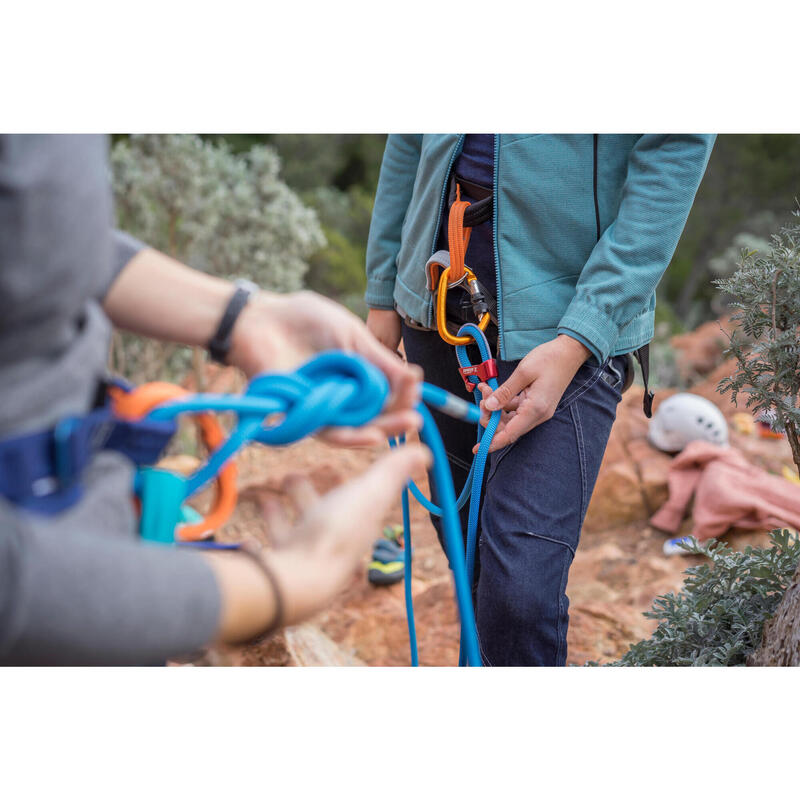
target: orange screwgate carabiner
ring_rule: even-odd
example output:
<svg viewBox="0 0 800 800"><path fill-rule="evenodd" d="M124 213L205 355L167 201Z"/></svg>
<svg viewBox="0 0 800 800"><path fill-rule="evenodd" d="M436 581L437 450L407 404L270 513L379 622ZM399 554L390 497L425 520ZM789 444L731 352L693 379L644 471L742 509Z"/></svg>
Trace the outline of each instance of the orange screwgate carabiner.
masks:
<svg viewBox="0 0 800 800"><path fill-rule="evenodd" d="M448 223L448 240L450 259L450 266L443 269L438 281L436 316L438 332L443 340L452 345L467 345L473 342L473 337L453 335L447 328L446 313L446 299L448 289L457 286L462 286L471 296L479 292L477 279L473 272L465 264L465 257L471 233L471 227L464 227L464 214L470 203L461 199L458 183L456 189L457 198L450 208ZM484 332L491 318L488 311L483 313L477 325Z"/></svg>
<svg viewBox="0 0 800 800"><path fill-rule="evenodd" d="M437 329L442 339L452 345L465 345L472 344L474 340L472 336L460 336L452 334L447 328L446 313L446 296L451 284L449 278L452 267L447 267L442 271L439 281L437 296ZM491 318L487 310L477 324L481 330L485 331ZM477 280L474 274L469 268L464 267L464 276L468 284L473 283L477 284Z"/></svg>
<svg viewBox="0 0 800 800"><path fill-rule="evenodd" d="M235 465L231 460L219 473L215 481L216 495L213 506L204 519L195 523L181 525L176 532L176 538L182 541L196 541L202 539L205 534L222 526L228 519L235 508L237 500L237 488L236 484L237 472ZM186 396L189 392L175 385L163 382L151 382L140 386L129 392L114 386L108 390L112 398L114 413L123 418L132 420L141 419L157 406L165 402ZM212 452L225 441L225 434L216 418L211 413L200 413L193 417L200 430L205 446Z"/></svg>

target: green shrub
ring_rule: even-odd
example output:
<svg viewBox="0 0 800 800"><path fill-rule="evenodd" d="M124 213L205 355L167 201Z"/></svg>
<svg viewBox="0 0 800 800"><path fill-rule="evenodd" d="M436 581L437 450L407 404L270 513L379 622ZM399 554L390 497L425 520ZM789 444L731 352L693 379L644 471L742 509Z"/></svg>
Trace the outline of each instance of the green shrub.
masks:
<svg viewBox="0 0 800 800"><path fill-rule="evenodd" d="M769 412L775 416L776 429L786 433L797 469L800 475L800 302L800 210L794 213L795 222L782 227L772 238L769 252L744 250L737 270L729 279L716 281L717 286L731 297L733 310L732 319L741 328L732 334L727 354L736 358L736 372L721 381L718 389L722 394L730 392L733 402L741 394L746 396L746 407L756 412Z"/></svg>
<svg viewBox="0 0 800 800"><path fill-rule="evenodd" d="M609 666L727 666L744 665L748 654L758 647L765 621L774 613L793 577L800 557L800 537L785 530L775 530L770 535L772 545L767 548L747 546L743 552L734 551L728 544L714 540L702 546L693 539L691 544L684 546L689 552L707 556L711 562L687 568L683 589L676 594L669 593L655 599L652 609L644 616L661 621L651 638L635 643L622 658Z"/></svg>

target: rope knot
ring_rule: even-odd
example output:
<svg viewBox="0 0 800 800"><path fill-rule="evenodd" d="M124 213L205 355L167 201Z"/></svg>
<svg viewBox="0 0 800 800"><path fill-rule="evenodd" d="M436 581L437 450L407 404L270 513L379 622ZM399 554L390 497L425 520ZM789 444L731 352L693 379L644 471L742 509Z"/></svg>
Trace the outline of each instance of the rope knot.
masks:
<svg viewBox="0 0 800 800"><path fill-rule="evenodd" d="M267 396L283 405L281 420L259 432L258 441L272 445L287 444L313 434L322 428L330 426L345 427L357 427L366 424L381 413L389 393L389 385L382 372L359 357L337 351L330 351L319 355L291 374L264 375L255 378L248 387L247 394Z"/></svg>

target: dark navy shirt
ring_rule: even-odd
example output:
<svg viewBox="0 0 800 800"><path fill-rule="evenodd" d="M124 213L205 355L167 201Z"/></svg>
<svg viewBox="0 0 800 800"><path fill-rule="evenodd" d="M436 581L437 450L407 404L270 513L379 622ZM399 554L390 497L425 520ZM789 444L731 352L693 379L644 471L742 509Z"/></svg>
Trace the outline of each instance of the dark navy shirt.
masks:
<svg viewBox="0 0 800 800"><path fill-rule="evenodd" d="M489 189L493 188L494 170L494 134L466 134L462 151L455 164L455 171L456 175L466 180Z"/></svg>
<svg viewBox="0 0 800 800"><path fill-rule="evenodd" d="M494 158L495 134L466 134L462 151L454 165L454 172L457 177L491 190L494 185ZM465 262L474 272L485 289L496 296L496 273L494 255L492 219L473 228L465 258ZM445 214L442 221L439 243L440 248L447 249L447 218ZM460 292L455 291L448 294L448 307L452 307L461 301ZM471 197L468 191L462 189L461 198L473 202L479 198Z"/></svg>

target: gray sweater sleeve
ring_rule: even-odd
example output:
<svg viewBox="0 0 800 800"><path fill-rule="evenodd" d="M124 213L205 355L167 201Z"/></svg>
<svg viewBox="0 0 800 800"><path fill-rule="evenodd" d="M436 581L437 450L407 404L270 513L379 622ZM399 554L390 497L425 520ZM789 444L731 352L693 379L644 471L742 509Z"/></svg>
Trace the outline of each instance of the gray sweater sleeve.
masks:
<svg viewBox="0 0 800 800"><path fill-rule="evenodd" d="M211 568L198 554L134 542L107 540L86 534L65 536L28 529L18 516L0 515L0 664L29 665L55 664L68 665L162 664L166 659L196 650L212 640L219 620L221 600Z"/></svg>
<svg viewBox="0 0 800 800"><path fill-rule="evenodd" d="M112 236L112 260L110 273L101 290L97 300L102 300L126 265L142 250L149 246L122 230L114 230Z"/></svg>

